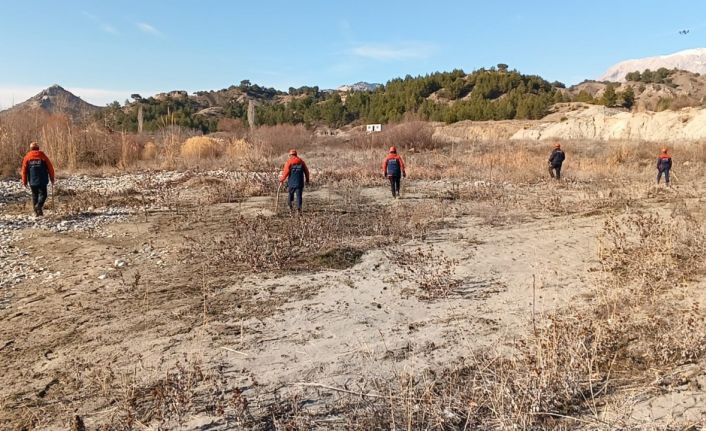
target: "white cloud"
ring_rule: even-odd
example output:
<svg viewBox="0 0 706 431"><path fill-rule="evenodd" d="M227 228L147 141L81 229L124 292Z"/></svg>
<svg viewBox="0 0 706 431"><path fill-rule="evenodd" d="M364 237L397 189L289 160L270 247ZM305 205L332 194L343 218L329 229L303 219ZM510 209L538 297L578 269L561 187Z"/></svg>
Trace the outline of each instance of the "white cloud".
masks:
<svg viewBox="0 0 706 431"><path fill-rule="evenodd" d="M135 24L142 32L156 36L162 38L164 37L164 34L151 24L143 22L139 22Z"/></svg>
<svg viewBox="0 0 706 431"><path fill-rule="evenodd" d="M98 25L104 32L112 34L119 34L118 30L112 25L108 23L103 21L102 19L95 15L85 11L82 11L82 14L89 19Z"/></svg>
<svg viewBox="0 0 706 431"><path fill-rule="evenodd" d="M13 106L13 104L18 104L40 92L43 88L42 87L28 86L13 86L4 87L0 86L0 110L9 108Z"/></svg>
<svg viewBox="0 0 706 431"><path fill-rule="evenodd" d="M425 59L431 57L437 49L435 45L423 42L407 42L398 44L363 44L353 47L351 51L355 56L382 61L397 61L404 60Z"/></svg>

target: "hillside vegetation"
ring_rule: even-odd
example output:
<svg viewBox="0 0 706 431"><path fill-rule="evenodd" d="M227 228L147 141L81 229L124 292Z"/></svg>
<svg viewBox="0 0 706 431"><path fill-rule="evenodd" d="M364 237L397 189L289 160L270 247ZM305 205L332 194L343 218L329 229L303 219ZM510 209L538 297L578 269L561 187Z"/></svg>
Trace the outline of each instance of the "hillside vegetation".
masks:
<svg viewBox="0 0 706 431"><path fill-rule="evenodd" d="M240 85L218 91L200 92L190 96L183 92L175 92L144 98L137 95L123 106L116 101L97 115L102 123L115 130L137 131L138 125L138 109L142 106L145 131L155 131L167 125L176 125L211 132L222 129L225 123L219 120L229 119L247 122L247 107L251 100L257 102L256 115L258 125L299 124L338 127L354 123L381 123L396 122L410 115L425 120L452 122L463 120L536 119L542 117L553 103L564 101L557 89L564 86L559 83L550 83L538 76L525 75L500 64L498 68L480 69L468 74L459 69L448 72L438 72L422 76L393 79L373 92L362 91L340 92L310 87L290 88L287 93L242 81Z"/></svg>
<svg viewBox="0 0 706 431"><path fill-rule="evenodd" d="M564 90L566 99L573 101L605 106L610 107L620 107L642 111L651 111L678 110L685 107L702 107L706 98L706 76L691 72L673 69L660 68L656 70L633 71L625 75L625 82L620 83L588 80Z"/></svg>

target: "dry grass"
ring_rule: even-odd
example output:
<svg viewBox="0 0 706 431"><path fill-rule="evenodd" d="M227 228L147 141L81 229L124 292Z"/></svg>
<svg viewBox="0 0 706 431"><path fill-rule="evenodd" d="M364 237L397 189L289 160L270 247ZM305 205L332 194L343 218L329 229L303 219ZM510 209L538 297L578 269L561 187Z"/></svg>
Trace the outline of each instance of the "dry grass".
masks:
<svg viewBox="0 0 706 431"><path fill-rule="evenodd" d="M204 136L197 136L187 139L181 146L180 153L182 158L189 160L213 159L218 158L223 154L224 150L223 145L215 140Z"/></svg>
<svg viewBox="0 0 706 431"><path fill-rule="evenodd" d="M158 149L157 145L153 142L147 142L143 148L140 154L140 160L147 161L151 161L156 158L158 153Z"/></svg>
<svg viewBox="0 0 706 431"><path fill-rule="evenodd" d="M624 223L609 222L605 231L606 243L601 251L602 261L608 277L595 288L593 301L582 307L576 307L540 317L535 331L516 341L514 353L467 352L464 359L443 369L420 374L402 373L392 380L369 380L366 386L356 391L331 388L339 394L338 400L329 406L328 415L342 429L366 430L407 429L459 430L540 429L574 429L578 424L583 429L640 429L641 425L632 425L622 406L631 401L621 395L621 387L643 385L643 391L658 390L654 382L655 373L666 376L674 368L703 357L706 352L706 332L698 308L676 311L672 293L680 281L702 273L705 267L702 257L706 239L702 228L687 219L668 220L654 215L635 214ZM310 413L298 401L312 395L304 393L291 400L292 407L274 406L266 416L275 415L280 424L294 430L315 428L322 418L321 409ZM665 233L690 240L686 243L670 243L654 248L665 241ZM657 268L657 278L642 277L639 272ZM624 277L632 271L638 271L637 277Z"/></svg>
<svg viewBox="0 0 706 431"><path fill-rule="evenodd" d="M623 390L633 386L648 394L659 390L664 379L675 367L702 359L706 351L703 312L683 297L691 282L703 276L706 234L697 217L687 211L642 213L636 201L649 195L635 184L653 181L655 144L566 142L567 160L564 183L544 185L549 145L531 142L468 143L445 147L426 141L417 124L398 125L365 149L355 142L319 148L305 129L280 126L253 130L247 138L233 136L221 144L204 137L190 138L190 131L167 127L148 143L120 134L105 135L99 130L78 131L59 119L31 123L48 153L60 166L79 167L93 163L130 166L139 158L159 166L206 166L203 159L252 171L272 172L278 165L273 161L291 147L305 148L312 156L306 160L315 171L314 182L325 185L342 197L343 206L308 199L306 217L235 217L228 230L199 238L188 248L192 263L206 264L223 277L246 273L347 268L356 263L364 251L406 239L422 239L451 213L484 213L489 225L508 223L516 216L594 215L596 211L625 212L608 218L602 236L594 287L586 303L545 315L536 315L536 328L516 340L510 352L458 350L464 358L439 369L417 374L401 372L392 378L363 377L359 388L300 388L255 406L258 399L249 399L194 361L175 365L158 378L146 379L80 366L61 377L62 402L79 402L93 396L102 407L113 409L109 429L128 429L156 422L169 429L183 425L192 415L205 412L223 418L229 425L243 429L294 430L335 428L357 430L418 429L444 430L555 429L634 429L623 407L631 401ZM401 152L409 167L409 177L417 181L443 181L449 188L425 203L400 201L394 208L362 200L361 187L381 184L379 165L390 143L422 152ZM395 251L405 264L403 278L416 280L417 296L429 301L452 296L458 283L453 270L456 261L431 249ZM238 181L215 181L205 185L207 203L238 202L248 197L273 193L272 177L255 177ZM706 143L674 146L675 171L685 179L701 178L706 158ZM32 139L29 126L21 134L0 123L0 158L12 172L25 150L12 142ZM66 211L76 213L107 204L108 197L88 193L66 203ZM52 408L39 401L16 414L22 428L41 426L37 411ZM170 187L146 183L144 189L157 191L169 208L180 200ZM195 208L193 218L184 218L184 224L203 220ZM581 196L572 200L567 190ZM312 409L310 399L320 401Z"/></svg>
<svg viewBox="0 0 706 431"><path fill-rule="evenodd" d="M208 260L221 274L229 272L295 270L299 268L315 269L324 268L342 268L352 266L365 251L401 239L421 238L426 235L434 222L433 215L438 213L427 206L416 206L406 205L401 208L392 208L363 203L359 197L345 205L326 208L323 202L316 204L317 211L307 213L306 217L291 216L269 217L252 217L240 216L232 225L232 231L213 238L203 238L199 248L201 256L209 256ZM390 223L393 211L398 223Z"/></svg>
<svg viewBox="0 0 706 431"><path fill-rule="evenodd" d="M288 150L294 148L302 151L312 144L314 134L302 125L278 125L276 126L261 126L250 131L248 135L247 140L262 154L266 157L276 157L283 154L287 154Z"/></svg>

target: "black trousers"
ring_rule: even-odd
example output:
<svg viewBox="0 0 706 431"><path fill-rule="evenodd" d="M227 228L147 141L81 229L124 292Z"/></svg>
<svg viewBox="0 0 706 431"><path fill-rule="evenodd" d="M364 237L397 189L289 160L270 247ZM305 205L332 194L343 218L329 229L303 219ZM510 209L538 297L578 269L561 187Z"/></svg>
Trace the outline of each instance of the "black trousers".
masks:
<svg viewBox="0 0 706 431"><path fill-rule="evenodd" d="M40 210L42 209L47 198L47 185L42 186L30 186L32 195L32 200L33 206L35 210Z"/></svg>
<svg viewBox="0 0 706 431"><path fill-rule="evenodd" d="M664 173L665 180L667 185L671 184L670 183L670 170L671 169L668 168L659 170L658 169L657 182L659 185L662 176Z"/></svg>
<svg viewBox="0 0 706 431"><path fill-rule="evenodd" d="M401 177L399 176L389 176L390 183L391 187L392 196L395 197L399 196L400 190Z"/></svg>
<svg viewBox="0 0 706 431"><path fill-rule="evenodd" d="M290 209L293 209L293 202L295 198L295 194L296 195L297 205L298 210L302 209L303 198L302 197L303 191L303 187L300 187L296 188L290 188L288 189L289 201L289 205Z"/></svg>
<svg viewBox="0 0 706 431"><path fill-rule="evenodd" d="M561 165L555 166L549 165L549 172L552 178L556 178L557 180L561 179Z"/></svg>

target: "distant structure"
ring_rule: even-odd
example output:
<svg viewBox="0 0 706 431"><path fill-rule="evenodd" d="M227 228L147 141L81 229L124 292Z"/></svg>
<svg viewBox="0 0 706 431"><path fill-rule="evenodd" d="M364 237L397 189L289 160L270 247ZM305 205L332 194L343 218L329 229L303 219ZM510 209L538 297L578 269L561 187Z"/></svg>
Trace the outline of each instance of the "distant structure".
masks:
<svg viewBox="0 0 706 431"><path fill-rule="evenodd" d="M255 102L251 99L249 101L247 113L248 123L250 128L252 129L255 127L256 123L256 113L255 106L256 106Z"/></svg>
<svg viewBox="0 0 706 431"><path fill-rule="evenodd" d="M366 125L366 132L371 133L377 132L381 132L382 130L382 124L370 124Z"/></svg>

